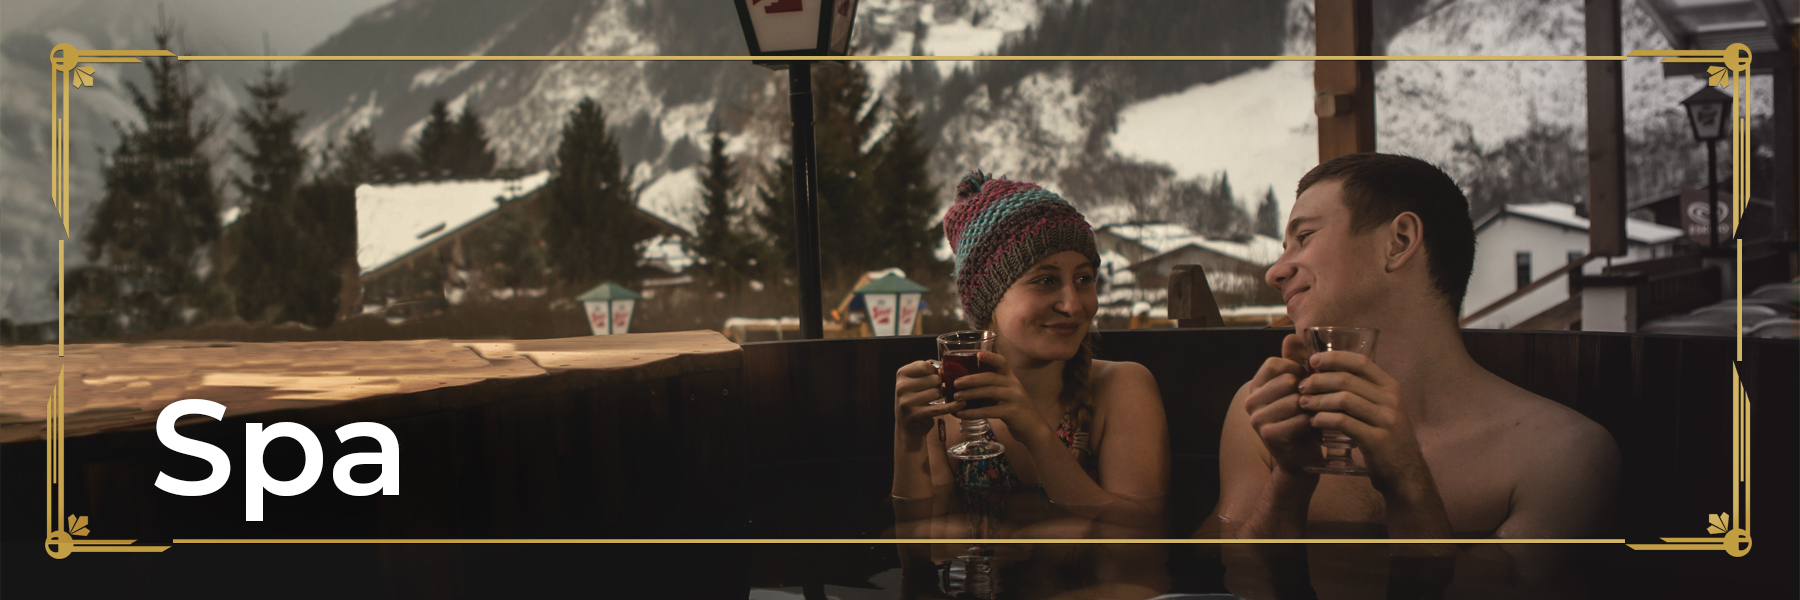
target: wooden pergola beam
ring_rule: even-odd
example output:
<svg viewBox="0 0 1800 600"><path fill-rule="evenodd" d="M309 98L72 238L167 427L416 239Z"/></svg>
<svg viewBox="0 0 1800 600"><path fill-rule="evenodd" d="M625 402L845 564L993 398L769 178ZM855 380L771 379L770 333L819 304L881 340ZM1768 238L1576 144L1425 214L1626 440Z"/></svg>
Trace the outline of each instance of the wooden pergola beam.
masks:
<svg viewBox="0 0 1800 600"><path fill-rule="evenodd" d="M1314 63L1315 111L1318 121L1319 158L1321 163L1346 154L1375 151L1375 107L1373 65L1372 61L1322 61ZM1317 0L1315 7L1315 53L1320 56L1372 56L1372 0Z"/></svg>
<svg viewBox="0 0 1800 600"><path fill-rule="evenodd" d="M1623 63L1616 61L1588 61L1587 66L1588 209L1590 245L1589 254L1597 256L1624 256L1628 250L1625 232L1625 149L1622 72ZM1622 54L1619 0L1585 0L1586 49L1589 56L1614 56Z"/></svg>

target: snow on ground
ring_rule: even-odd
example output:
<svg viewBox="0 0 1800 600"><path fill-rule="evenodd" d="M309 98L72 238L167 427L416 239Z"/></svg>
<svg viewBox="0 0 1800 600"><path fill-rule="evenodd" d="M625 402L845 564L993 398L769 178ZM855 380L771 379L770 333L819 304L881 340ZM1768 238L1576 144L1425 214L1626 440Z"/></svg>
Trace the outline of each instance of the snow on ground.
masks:
<svg viewBox="0 0 1800 600"><path fill-rule="evenodd" d="M1212 176L1223 170L1240 197L1260 199L1267 189L1273 188L1284 217L1294 201L1296 182L1319 161L1313 103L1312 65L1304 61L1281 62L1133 105L1122 111L1117 129L1110 141L1113 149L1128 158L1168 164L1180 178Z"/></svg>
<svg viewBox="0 0 1800 600"><path fill-rule="evenodd" d="M501 206L495 198L520 198L542 187L549 180L550 172L543 171L517 180L496 179L431 182L390 185L362 185L356 189L357 229L357 258L361 274L369 273L482 217Z"/></svg>
<svg viewBox="0 0 1800 600"><path fill-rule="evenodd" d="M1041 15L1041 9L1036 2L988 2L986 6L975 7L986 15L977 23L962 20L935 22L935 5L921 6L920 19L930 24L929 32L922 43L926 54L934 56L971 56L992 55L999 49L1008 34L1019 33L1034 25ZM947 77L959 66L967 68L972 64L967 61L937 61L932 63L939 70L939 74Z"/></svg>

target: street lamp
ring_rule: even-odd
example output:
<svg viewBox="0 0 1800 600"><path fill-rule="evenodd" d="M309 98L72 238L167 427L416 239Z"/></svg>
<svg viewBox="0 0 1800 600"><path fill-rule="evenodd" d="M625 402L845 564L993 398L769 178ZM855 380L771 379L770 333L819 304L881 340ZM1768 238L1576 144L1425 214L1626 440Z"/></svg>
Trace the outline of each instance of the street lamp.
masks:
<svg viewBox="0 0 1800 600"><path fill-rule="evenodd" d="M1705 142L1707 148L1708 184L1709 196L1707 217L1711 233L1711 246L1716 249L1719 245L1719 224L1722 214L1719 209L1717 188L1715 144L1726 134L1726 111L1733 98L1710 85L1706 86L1681 102L1686 109L1697 141Z"/></svg>
<svg viewBox="0 0 1800 600"><path fill-rule="evenodd" d="M789 73L793 150L796 236L800 298L801 333L804 339L823 338L817 206L817 161L815 146L811 74L811 61L800 58L847 55L857 0L734 0L750 55L767 59L752 62L776 70L786 69Z"/></svg>
<svg viewBox="0 0 1800 600"><path fill-rule="evenodd" d="M593 335L627 334L635 301L641 299L640 295L609 281L601 284L577 297L584 305Z"/></svg>
<svg viewBox="0 0 1800 600"><path fill-rule="evenodd" d="M866 311L872 331L877 336L911 335L917 319L921 295L928 291L926 287L903 277L891 273L853 290L860 299Z"/></svg>

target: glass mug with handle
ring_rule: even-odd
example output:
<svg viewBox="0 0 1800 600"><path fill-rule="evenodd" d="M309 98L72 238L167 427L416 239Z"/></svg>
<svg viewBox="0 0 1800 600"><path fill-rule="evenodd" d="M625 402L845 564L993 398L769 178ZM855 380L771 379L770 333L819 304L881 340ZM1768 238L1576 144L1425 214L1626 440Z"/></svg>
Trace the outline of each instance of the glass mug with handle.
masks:
<svg viewBox="0 0 1800 600"><path fill-rule="evenodd" d="M1301 334L1312 354L1330 351L1347 351L1373 358L1378 330L1369 328L1335 327L1306 327ZM1356 476L1369 476L1368 470L1355 462L1351 453L1357 446L1350 437L1337 430L1326 429L1321 431L1321 444L1325 450L1324 459L1321 463L1304 468L1307 472L1314 473ZM1302 365L1310 372L1314 372L1309 362Z"/></svg>
<svg viewBox="0 0 1800 600"><path fill-rule="evenodd" d="M991 331L967 330L943 334L937 337L938 359L929 362L938 372L942 399L934 404L949 402L956 391L954 384L958 378L967 375L994 371L993 367L978 360L978 353L982 351L994 352L997 334ZM961 421L960 427L966 441L948 449L949 456L964 460L976 460L994 457L1005 452L1004 445L987 438L991 429L987 419L969 419ZM995 404L992 399L974 399L967 402L966 408L981 408Z"/></svg>

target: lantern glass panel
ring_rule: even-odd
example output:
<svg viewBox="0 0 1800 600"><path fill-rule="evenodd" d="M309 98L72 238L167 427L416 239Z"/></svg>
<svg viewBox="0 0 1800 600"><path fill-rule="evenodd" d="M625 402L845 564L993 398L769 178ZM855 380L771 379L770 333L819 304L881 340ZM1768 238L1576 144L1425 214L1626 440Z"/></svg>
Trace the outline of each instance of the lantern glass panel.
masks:
<svg viewBox="0 0 1800 600"><path fill-rule="evenodd" d="M1692 104L1687 107L1694 127L1695 134L1699 141L1707 141L1716 140L1722 138L1724 105L1711 103Z"/></svg>
<svg viewBox="0 0 1800 600"><path fill-rule="evenodd" d="M774 52L817 49L821 12L821 5L830 0L738 0L746 3L759 48L763 52Z"/></svg>
<svg viewBox="0 0 1800 600"><path fill-rule="evenodd" d="M833 3L835 12L829 44L829 51L835 55L848 55L849 39L852 31L852 23L856 8L857 0L826 0Z"/></svg>

